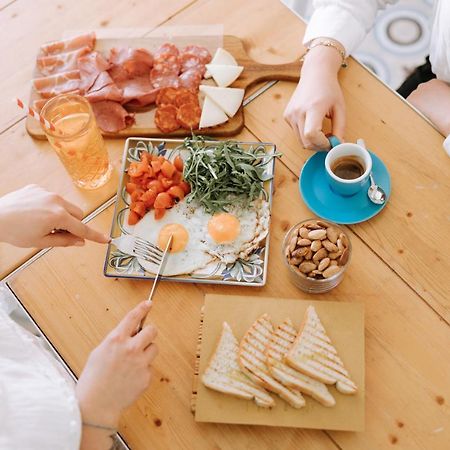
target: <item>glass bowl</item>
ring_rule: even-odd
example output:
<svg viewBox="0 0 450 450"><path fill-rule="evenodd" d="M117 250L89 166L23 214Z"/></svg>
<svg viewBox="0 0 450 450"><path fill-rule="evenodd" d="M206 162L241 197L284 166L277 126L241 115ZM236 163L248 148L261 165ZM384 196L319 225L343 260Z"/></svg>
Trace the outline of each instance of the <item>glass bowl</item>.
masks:
<svg viewBox="0 0 450 450"><path fill-rule="evenodd" d="M350 262L352 249L350 240L345 230L338 225L321 219L307 219L293 226L287 233L282 246L282 256L293 284L305 292L310 293L322 293L330 291L340 283Z"/></svg>

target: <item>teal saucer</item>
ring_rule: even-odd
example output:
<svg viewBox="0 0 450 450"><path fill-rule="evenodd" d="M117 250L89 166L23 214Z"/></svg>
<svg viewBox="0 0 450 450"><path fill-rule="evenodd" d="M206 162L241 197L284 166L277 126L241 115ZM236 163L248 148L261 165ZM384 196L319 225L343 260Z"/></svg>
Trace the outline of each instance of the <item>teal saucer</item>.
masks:
<svg viewBox="0 0 450 450"><path fill-rule="evenodd" d="M307 160L301 171L299 183L299 187L301 195L305 203L314 214L324 219L340 224L353 224L365 221L375 216L382 210L389 200L391 189L390 175L385 165L374 153L370 152L373 164L372 171L375 181L385 192L387 197L385 203L381 205L374 204L368 199L367 192L370 184L369 180L362 190L353 196L347 197L339 195L332 190L327 180L324 162L327 152L317 152Z"/></svg>

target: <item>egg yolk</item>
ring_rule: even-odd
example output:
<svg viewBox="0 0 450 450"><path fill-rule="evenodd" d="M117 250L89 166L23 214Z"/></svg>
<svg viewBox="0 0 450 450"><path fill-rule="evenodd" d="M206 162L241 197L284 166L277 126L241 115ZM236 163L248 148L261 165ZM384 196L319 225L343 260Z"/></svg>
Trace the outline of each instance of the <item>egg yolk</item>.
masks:
<svg viewBox="0 0 450 450"><path fill-rule="evenodd" d="M228 243L234 241L240 233L240 223L236 216L228 213L220 213L215 215L208 221L208 233L216 243Z"/></svg>
<svg viewBox="0 0 450 450"><path fill-rule="evenodd" d="M158 238L158 247L164 250L166 247L171 235L173 236L172 243L169 252L174 253L181 252L185 248L187 244L189 239L189 235L185 227L180 224L168 224L163 227L160 231Z"/></svg>

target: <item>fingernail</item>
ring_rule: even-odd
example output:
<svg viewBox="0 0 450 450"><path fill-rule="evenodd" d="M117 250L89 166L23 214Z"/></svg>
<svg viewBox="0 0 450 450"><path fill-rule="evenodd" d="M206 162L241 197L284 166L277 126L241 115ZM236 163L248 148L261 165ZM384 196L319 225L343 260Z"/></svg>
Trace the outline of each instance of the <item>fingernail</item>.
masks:
<svg viewBox="0 0 450 450"><path fill-rule="evenodd" d="M81 247L85 245L85 241L83 240L78 240L80 241L76 241L74 244L74 246Z"/></svg>

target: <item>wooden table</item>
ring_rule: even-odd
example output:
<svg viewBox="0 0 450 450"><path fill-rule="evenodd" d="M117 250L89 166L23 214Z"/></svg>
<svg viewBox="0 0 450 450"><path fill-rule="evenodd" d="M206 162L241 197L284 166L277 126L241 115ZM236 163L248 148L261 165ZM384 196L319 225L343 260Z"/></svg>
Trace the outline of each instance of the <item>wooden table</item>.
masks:
<svg viewBox="0 0 450 450"><path fill-rule="evenodd" d="M393 178L392 198L383 212L371 221L347 228L353 242L353 258L343 283L332 292L313 299L356 301L366 305L366 432L353 433L195 423L190 412L190 395L200 310L206 292L308 299L287 280L279 249L286 230L297 221L312 216L300 198L297 187L299 170L310 153L301 147L281 116L294 87L292 83L278 83L245 107L246 128L237 138L275 142L284 155L276 168L268 283L263 289L161 283L151 317L159 328L160 355L156 363L153 387L123 416L120 431L132 449L355 449L448 449L450 440L450 261L449 160L441 148L443 138L417 113L356 62L352 61L349 68L340 74L347 105L347 141L361 137L386 163ZM91 213L115 193L117 176L102 190L86 193L75 189L48 145L32 141L25 133L23 116L7 101L17 95L25 96L37 43L60 35L65 29L97 27L143 27L148 30L161 25L189 25L203 23L224 23L224 32L242 37L250 56L264 63L288 62L301 53L300 39L305 26L280 3L268 0L244 2L237 0L152 1L117 2L77 0L76 8L70 1L44 2L37 9L24 0L0 1L1 53L5 59L0 69L1 102L0 137L5 167L0 185L0 194L24 184L25 178L16 175L26 165L26 179L59 191ZM102 276L105 248L91 243L84 248L53 249L9 279L8 283L75 373L79 374L90 351L132 306L147 295L150 282L108 279ZM1 274L6 275L33 253L0 246ZM107 233L113 212L111 206L93 218L92 224ZM123 142L111 141L107 143L117 168Z"/></svg>

